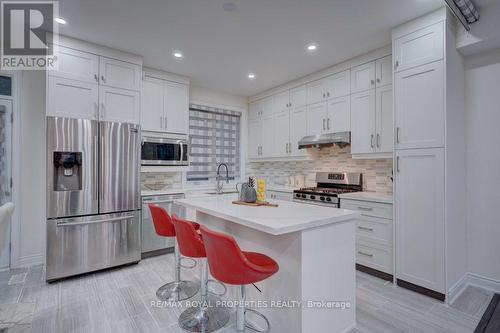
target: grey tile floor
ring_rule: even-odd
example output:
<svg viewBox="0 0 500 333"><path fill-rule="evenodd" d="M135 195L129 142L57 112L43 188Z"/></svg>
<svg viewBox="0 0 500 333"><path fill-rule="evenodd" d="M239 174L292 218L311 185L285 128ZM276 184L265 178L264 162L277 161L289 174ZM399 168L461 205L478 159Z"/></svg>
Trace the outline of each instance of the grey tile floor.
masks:
<svg viewBox="0 0 500 333"><path fill-rule="evenodd" d="M45 284L43 266L37 266L26 269L18 269L0 272L0 330L7 327L9 333L26 332L68 333L75 332L183 332L177 324L177 319L182 309L170 309L152 307L151 302L157 299L154 291L166 281L170 281L172 276L173 255L166 255L141 261L139 264L69 279L50 284ZM393 285L387 282L357 271L357 327L350 333L431 332L448 332L452 333L473 332L492 296L491 292L473 287L467 288L450 307L437 301ZM183 270L183 277L194 279L198 269ZM230 323L220 333L234 332L234 318L230 318ZM276 327L273 331L280 332Z"/></svg>

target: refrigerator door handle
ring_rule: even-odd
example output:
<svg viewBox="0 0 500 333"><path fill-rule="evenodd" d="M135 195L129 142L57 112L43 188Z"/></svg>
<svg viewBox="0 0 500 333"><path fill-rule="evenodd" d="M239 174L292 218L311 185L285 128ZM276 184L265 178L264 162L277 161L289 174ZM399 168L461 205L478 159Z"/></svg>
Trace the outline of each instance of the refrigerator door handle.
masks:
<svg viewBox="0 0 500 333"><path fill-rule="evenodd" d="M124 220L129 220L135 218L135 216L133 215L126 215L128 216L123 216L105 219L89 221L75 222L65 222L63 221L57 222L57 227L74 226L82 225L86 225L100 223L117 221Z"/></svg>
<svg viewBox="0 0 500 333"><path fill-rule="evenodd" d="M94 171L93 169L94 175L94 196L96 201L100 200L99 199L99 193L98 186L99 188L98 172L97 172L99 168L98 164L99 158L98 152L99 154L99 149L98 136L96 135L93 137L94 141Z"/></svg>

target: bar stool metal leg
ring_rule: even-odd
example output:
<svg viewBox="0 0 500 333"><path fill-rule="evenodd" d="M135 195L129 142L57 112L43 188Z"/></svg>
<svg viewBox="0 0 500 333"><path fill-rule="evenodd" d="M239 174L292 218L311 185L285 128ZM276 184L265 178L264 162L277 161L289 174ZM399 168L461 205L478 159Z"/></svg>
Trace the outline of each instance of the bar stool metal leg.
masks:
<svg viewBox="0 0 500 333"><path fill-rule="evenodd" d="M236 322L237 320L236 326L237 332L245 332L246 329L252 332L261 333L265 333L270 332L271 326L269 320L262 314L252 309L248 309L245 307L246 297L246 290L245 285L241 285L239 289L238 298L238 305L236 313ZM252 324L246 319L246 314L249 312L259 317L263 320L265 324L265 328L262 330L256 327Z"/></svg>
<svg viewBox="0 0 500 333"><path fill-rule="evenodd" d="M201 258L201 270L200 274L201 278L200 293L200 305L195 307L191 307L182 312L179 318L179 326L183 329L190 332L199 332L208 333L213 332L225 326L229 320L229 310L223 307L215 305L215 303L219 298L212 296L208 297L208 290L207 286L208 280L208 264L206 258Z"/></svg>
<svg viewBox="0 0 500 333"><path fill-rule="evenodd" d="M175 272L175 281L164 285L157 290L156 294L159 299L163 301L180 301L188 299L192 297L197 293L199 289L199 285L192 281L181 281L181 264L180 262L181 258L178 245L177 240L175 240L174 248Z"/></svg>

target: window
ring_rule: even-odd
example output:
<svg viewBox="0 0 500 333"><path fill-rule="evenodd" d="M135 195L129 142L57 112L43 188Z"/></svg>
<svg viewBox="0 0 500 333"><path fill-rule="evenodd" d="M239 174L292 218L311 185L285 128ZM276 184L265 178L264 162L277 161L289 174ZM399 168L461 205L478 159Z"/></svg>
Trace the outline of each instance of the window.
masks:
<svg viewBox="0 0 500 333"><path fill-rule="evenodd" d="M7 96L12 96L12 78L8 76L0 76L0 95Z"/></svg>
<svg viewBox="0 0 500 333"><path fill-rule="evenodd" d="M189 113L190 155L190 171L187 172L187 181L193 184L198 184L211 183L215 182L217 167L219 163L226 163L229 170L229 176L231 180L240 179L241 161L240 154L241 114L240 112L191 104Z"/></svg>

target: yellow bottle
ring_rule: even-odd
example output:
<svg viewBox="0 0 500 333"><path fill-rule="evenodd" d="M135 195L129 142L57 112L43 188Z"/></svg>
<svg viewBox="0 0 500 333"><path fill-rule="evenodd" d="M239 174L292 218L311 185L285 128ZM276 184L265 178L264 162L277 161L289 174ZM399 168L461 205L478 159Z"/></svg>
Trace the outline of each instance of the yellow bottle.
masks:
<svg viewBox="0 0 500 333"><path fill-rule="evenodd" d="M266 200L266 183L265 179L258 179L257 182L257 201L260 202L265 202Z"/></svg>

